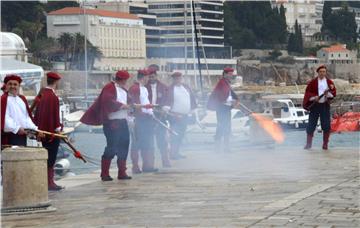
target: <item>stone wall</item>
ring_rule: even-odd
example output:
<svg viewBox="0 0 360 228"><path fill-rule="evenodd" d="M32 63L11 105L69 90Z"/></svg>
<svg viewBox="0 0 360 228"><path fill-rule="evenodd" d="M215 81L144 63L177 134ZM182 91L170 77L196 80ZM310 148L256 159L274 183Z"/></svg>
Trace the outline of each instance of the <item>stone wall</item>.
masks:
<svg viewBox="0 0 360 228"><path fill-rule="evenodd" d="M282 82L286 82L286 85L305 84L316 75L316 65L311 66L306 64L284 64L274 63L273 65L269 63L251 64L245 64L242 61L238 66L238 72L243 78L244 84L251 85L262 85L269 84L269 82L273 82L273 84L278 85ZM360 63L354 64L333 64L328 66L329 74L330 78L334 79L337 78L343 79L348 81L351 83L360 83Z"/></svg>
<svg viewBox="0 0 360 228"><path fill-rule="evenodd" d="M334 74L335 78L339 78L342 79L347 80L351 83L360 83L360 63L357 63L353 64L332 64L329 66L329 70Z"/></svg>

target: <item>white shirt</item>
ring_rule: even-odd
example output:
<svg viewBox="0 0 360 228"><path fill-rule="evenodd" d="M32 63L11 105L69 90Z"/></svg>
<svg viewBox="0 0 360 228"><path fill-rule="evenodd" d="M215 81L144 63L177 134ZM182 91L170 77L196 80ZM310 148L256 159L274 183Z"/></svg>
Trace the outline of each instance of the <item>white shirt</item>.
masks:
<svg viewBox="0 0 360 228"><path fill-rule="evenodd" d="M234 98L233 100L233 98L231 94L231 90L230 89L228 97L224 103L224 104L228 106L232 106Z"/></svg>
<svg viewBox="0 0 360 228"><path fill-rule="evenodd" d="M153 84L149 84L151 85L152 96L152 99L151 104L156 104L157 100L157 83Z"/></svg>
<svg viewBox="0 0 360 228"><path fill-rule="evenodd" d="M146 87L142 85L140 85L140 103L141 105L145 105L150 104L148 91ZM142 112L148 114L153 115L153 109L151 109L141 108Z"/></svg>
<svg viewBox="0 0 360 228"><path fill-rule="evenodd" d="M37 130L38 128L37 127L32 121L28 114L24 101L18 96L13 96L9 94L8 98L7 99L7 103L5 117L4 131L7 132L11 132L15 134L19 131L20 128Z"/></svg>
<svg viewBox="0 0 360 228"><path fill-rule="evenodd" d="M327 79L325 78L322 79L318 78L318 96L320 96L328 89L329 89L327 82ZM323 103L325 102L327 97L328 97L328 98L334 97L333 96L329 91L327 96L326 98L324 95L319 101L319 103Z"/></svg>
<svg viewBox="0 0 360 228"><path fill-rule="evenodd" d="M120 86L116 84L116 86L115 84L117 96L116 101L121 103L123 104L127 104L127 92ZM126 109L119 109L119 110L115 112L109 113L108 117L110 120L117 119L126 119L128 115Z"/></svg>
<svg viewBox="0 0 360 228"><path fill-rule="evenodd" d="M191 110L191 101L190 94L184 86L180 85L181 86L174 86L174 103L171 109L172 112L183 114L189 114Z"/></svg>

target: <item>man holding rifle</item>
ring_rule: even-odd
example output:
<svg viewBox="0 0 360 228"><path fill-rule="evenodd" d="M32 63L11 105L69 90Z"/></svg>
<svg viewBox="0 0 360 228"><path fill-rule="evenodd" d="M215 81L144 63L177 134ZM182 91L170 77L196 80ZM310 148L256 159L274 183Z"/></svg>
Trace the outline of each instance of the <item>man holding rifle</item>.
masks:
<svg viewBox="0 0 360 228"><path fill-rule="evenodd" d="M41 95L41 99L39 99L35 112L34 120L39 129L40 130L49 132L54 133L62 131L62 125L60 122L59 103L59 99L55 92L57 88L59 81L61 77L58 73L52 72L47 72L47 86L42 89ZM51 191L58 191L64 188L54 183L54 166L56 161L58 150L60 143L60 139L56 137L47 136L42 139L42 144L44 148L48 150L48 189Z"/></svg>
<svg viewBox="0 0 360 228"><path fill-rule="evenodd" d="M230 152L229 142L231 134L231 109L236 106L238 106L239 99L235 92L231 88L230 83L235 77L233 68L227 67L224 68L222 77L217 84L210 96L208 101L207 108L210 110L216 111L217 123L216 133L215 138L215 151L218 152L221 148L222 140L224 144L224 152Z"/></svg>
<svg viewBox="0 0 360 228"><path fill-rule="evenodd" d="M38 128L34 123L32 117L26 98L22 95L19 94L20 85L23 80L17 75L7 75L4 80L4 83L7 89L7 90L1 97L1 145L13 145L26 146L26 133L25 129L37 130Z"/></svg>
<svg viewBox="0 0 360 228"><path fill-rule="evenodd" d="M130 87L129 92L131 98L131 102L135 105L135 123L134 130L135 132L131 147L131 151L132 169L133 173L150 172L156 172L159 170L154 167L155 160L154 153L154 125L152 103L150 105L148 89L144 86L148 83L149 77L149 72L146 68L145 70L139 70L137 76L137 81ZM142 158L142 170L140 169L139 164L139 151Z"/></svg>
<svg viewBox="0 0 360 228"><path fill-rule="evenodd" d="M102 90L99 96L82 117L80 121L85 124L90 125L103 125L103 129L106 139L107 144L103 153L101 163L101 181L112 181L113 179L109 173L111 162L115 155L117 156L118 175L117 179L122 180L131 179L131 177L127 175L126 170L127 169L126 164L128 153L130 138L128 125L127 121L129 105L129 101L128 92L125 88L127 80L130 78L130 74L126 71L118 71L115 76L115 80L108 83Z"/></svg>
<svg viewBox="0 0 360 228"><path fill-rule="evenodd" d="M180 153L180 147L182 144L183 139L185 135L188 123L188 115L192 113L196 109L197 105L194 94L190 87L184 83L184 78L181 72L173 72L171 75L173 81L168 90L168 94L166 104L163 108L168 114L169 119L171 128L177 133L175 134L171 134L170 143L170 159L176 160L185 158L185 156Z"/></svg>
<svg viewBox="0 0 360 228"><path fill-rule="evenodd" d="M153 64L149 66L148 70L149 76L149 80L145 87L148 89L149 95L150 104L164 106L166 102L167 96L167 91L168 89L166 85L160 81L157 77L157 72L159 68L158 66ZM167 129L160 125L161 124L156 124L154 128L154 133L156 141L157 147L159 148L162 160L162 167L172 167L169 158L169 146L167 134ZM165 115L160 112L155 112L154 114L157 119L162 122L166 122Z"/></svg>
<svg viewBox="0 0 360 228"><path fill-rule="evenodd" d="M312 140L314 131L315 131L319 116L321 123L321 127L323 131L323 144L322 148L327 151L330 133L330 100L336 96L336 89L333 81L327 78L327 69L325 65L320 65L317 69L318 76L309 82L306 88L304 97L303 104L304 109L310 111L308 125L306 129L307 135L307 142L304 149L310 149L312 146Z"/></svg>

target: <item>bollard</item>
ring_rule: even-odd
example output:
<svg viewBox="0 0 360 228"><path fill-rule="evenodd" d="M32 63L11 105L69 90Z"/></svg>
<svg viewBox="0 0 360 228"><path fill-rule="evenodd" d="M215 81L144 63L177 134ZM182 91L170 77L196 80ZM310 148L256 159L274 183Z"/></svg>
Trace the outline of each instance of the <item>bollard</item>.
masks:
<svg viewBox="0 0 360 228"><path fill-rule="evenodd" d="M13 147L2 150L2 160L3 174L2 178L3 184L3 192L2 213L6 213L32 210L32 208L38 208L36 210L44 209L50 206L48 198L47 169L47 160L48 156L47 152L44 148L34 147Z"/></svg>

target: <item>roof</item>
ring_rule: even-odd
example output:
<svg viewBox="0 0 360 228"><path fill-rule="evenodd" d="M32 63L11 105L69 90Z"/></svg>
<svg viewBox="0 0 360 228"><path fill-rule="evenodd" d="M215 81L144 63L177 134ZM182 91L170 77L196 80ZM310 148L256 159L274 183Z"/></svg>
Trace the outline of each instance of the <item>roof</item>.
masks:
<svg viewBox="0 0 360 228"><path fill-rule="evenodd" d="M24 43L21 37L20 38L17 34L8 32L1 32L0 35L0 49L1 51L8 50L19 50L23 51L26 50L25 44Z"/></svg>
<svg viewBox="0 0 360 228"><path fill-rule="evenodd" d="M346 49L346 46L342 44L336 44L338 45L333 45L329 47L325 48L323 48L321 49L327 52L346 52L350 50Z"/></svg>
<svg viewBox="0 0 360 228"><path fill-rule="evenodd" d="M43 70L41 66L39 66L32 64L20 61L13 59L2 57L4 58L0 58L0 77L2 81L6 74L16 74L21 75L22 79L39 77L40 78L44 75Z"/></svg>
<svg viewBox="0 0 360 228"><path fill-rule="evenodd" d="M48 13L48 15L78 15L82 14L95 15L106 17L118 18L127 19L139 20L140 18L135 15L123 12L118 12L106 10L92 9L86 9L78 7L67 7L62 9L54 11Z"/></svg>

